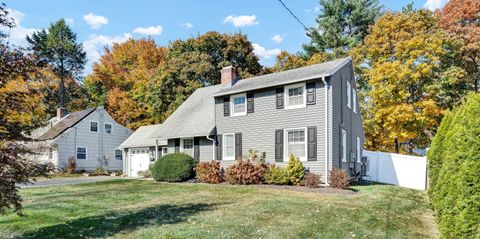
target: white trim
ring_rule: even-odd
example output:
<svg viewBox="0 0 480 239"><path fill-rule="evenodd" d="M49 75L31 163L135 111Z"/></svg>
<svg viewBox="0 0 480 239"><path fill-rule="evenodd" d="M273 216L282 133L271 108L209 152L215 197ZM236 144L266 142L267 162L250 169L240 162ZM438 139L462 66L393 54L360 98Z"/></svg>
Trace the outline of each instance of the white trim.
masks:
<svg viewBox="0 0 480 239"><path fill-rule="evenodd" d="M347 107L350 108L351 108L351 94L352 94L351 90L352 90L351 84L348 80L346 81L347 93L346 91L347 95Z"/></svg>
<svg viewBox="0 0 480 239"><path fill-rule="evenodd" d="M104 125L104 132L107 134L113 134L113 124L111 123L105 122ZM106 132L106 127L105 127L107 124L110 125L110 133Z"/></svg>
<svg viewBox="0 0 480 239"><path fill-rule="evenodd" d="M97 121L89 121L89 132L91 132L98 133L99 131L99 122ZM92 131L92 124L91 126L92 123L93 122L97 123L97 131Z"/></svg>
<svg viewBox="0 0 480 239"><path fill-rule="evenodd" d="M307 127L301 127L297 128L292 128L284 129L284 162L288 162L290 155L288 155L288 131L301 130L305 131L304 132L305 156L303 157L299 157L300 161L304 162L308 161L308 141L307 143L308 138L308 134Z"/></svg>
<svg viewBox="0 0 480 239"><path fill-rule="evenodd" d="M360 137L357 136L356 139L357 144L356 145L356 151L357 163L360 163L361 161L362 152L361 147L362 149L361 144L361 142Z"/></svg>
<svg viewBox="0 0 480 239"><path fill-rule="evenodd" d="M238 94L232 95L230 97L230 108L232 118L234 116L248 115L247 114L247 102L246 93L242 93ZM239 97L243 97L244 99L244 112L240 112L236 113L234 111L234 98L238 98Z"/></svg>
<svg viewBox="0 0 480 239"><path fill-rule="evenodd" d="M226 133L222 135L222 160L235 160L235 137L235 133ZM229 157L226 156L226 142L225 137L228 135L232 135L233 137L233 153L234 155Z"/></svg>
<svg viewBox="0 0 480 239"><path fill-rule="evenodd" d="M125 157L123 151L124 150L118 149L114 149L114 160L119 161L123 161ZM117 150L121 152L122 154L122 158L123 159L119 160L116 158L116 152Z"/></svg>
<svg viewBox="0 0 480 239"><path fill-rule="evenodd" d="M288 109L305 108L306 106L306 84L305 82L301 82L303 83L289 85L284 87L284 105L285 105L284 109ZM300 88L298 87L303 87L303 104L301 105L289 106L288 102L289 98L288 90L294 88Z"/></svg>
<svg viewBox="0 0 480 239"><path fill-rule="evenodd" d="M352 89L352 109L354 113L357 113L357 92L353 87Z"/></svg>
<svg viewBox="0 0 480 239"><path fill-rule="evenodd" d="M347 161L347 133L345 129L342 129L341 133L342 137L341 141L342 145L342 149L341 156L342 162L346 163Z"/></svg>
<svg viewBox="0 0 480 239"><path fill-rule="evenodd" d="M87 161L88 159L88 148L85 146L76 146L75 159L78 160L83 160ZM78 159L78 148L85 148L85 159Z"/></svg>
<svg viewBox="0 0 480 239"><path fill-rule="evenodd" d="M322 77L322 82L324 83L325 93L324 91L325 97L325 124L325 167L324 178L325 178L324 182L328 185L328 173L329 153L329 114L328 107L329 109L328 97L329 99L328 92L328 85L325 79L325 77Z"/></svg>

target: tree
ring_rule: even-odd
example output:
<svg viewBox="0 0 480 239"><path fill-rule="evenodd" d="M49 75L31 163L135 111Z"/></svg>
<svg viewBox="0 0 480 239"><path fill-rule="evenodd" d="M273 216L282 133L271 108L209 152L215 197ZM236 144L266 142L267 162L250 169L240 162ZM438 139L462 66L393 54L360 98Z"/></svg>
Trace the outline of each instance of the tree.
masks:
<svg viewBox="0 0 480 239"><path fill-rule="evenodd" d="M302 45L308 57L316 53L323 52L329 52L334 50L345 53L350 49L363 41L368 32L368 28L381 13L381 6L379 6L378 0L320 0L321 12L316 19L317 26L311 28L307 34L310 38L310 43Z"/></svg>
<svg viewBox="0 0 480 239"><path fill-rule="evenodd" d="M413 143L414 147L426 147L429 143L437 128L445 110L456 103L465 93L460 87L464 75L462 70L454 64L460 52L459 46L440 29L432 12L425 10L413 10L411 5L400 12L388 12L373 25L363 43L352 51L358 68L358 76L363 84L360 96L367 140L367 149L382 150L399 152L401 142ZM454 91L459 91L460 97L447 101L441 96L446 95L452 95Z"/></svg>
<svg viewBox="0 0 480 239"><path fill-rule="evenodd" d="M479 92L480 82L480 1L476 0L450 0L446 5L439 13L439 25L446 30L451 36L461 40L464 44L465 49L463 54L465 62L462 67L469 72L470 84L475 92Z"/></svg>
<svg viewBox="0 0 480 239"><path fill-rule="evenodd" d="M27 40L30 45L30 47L38 57L40 66L44 66L48 65L52 67L53 71L60 79L59 84L60 100L59 105L64 108L66 103L65 90L65 82L67 78L74 79L83 71L86 60L86 54L81 43L76 43L76 36L67 24L64 19L61 19L56 22L52 23L48 29L48 31L44 29L40 31L33 33L32 36L27 36Z"/></svg>
<svg viewBox="0 0 480 239"><path fill-rule="evenodd" d="M3 40L4 34L0 34L0 104L2 107L0 111L0 214L6 213L8 208L13 208L18 214L23 215L21 211L21 197L18 193L18 184L28 183L35 179L32 177L45 176L54 167L50 164L42 164L28 159L27 156L32 153L19 142L27 139L31 131L40 126L44 122L45 110L41 103L42 99L41 88L42 82L36 78L38 70L36 66L35 57L24 54L21 49L11 49L4 45ZM0 8L0 25L5 26L14 27L13 21L8 16L3 4Z"/></svg>

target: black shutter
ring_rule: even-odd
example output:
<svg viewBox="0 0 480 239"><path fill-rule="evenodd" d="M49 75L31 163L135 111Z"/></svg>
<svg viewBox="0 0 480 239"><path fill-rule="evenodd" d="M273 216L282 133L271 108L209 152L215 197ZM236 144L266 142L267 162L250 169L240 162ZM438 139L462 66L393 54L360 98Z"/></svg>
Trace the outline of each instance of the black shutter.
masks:
<svg viewBox="0 0 480 239"><path fill-rule="evenodd" d="M251 93L247 93L247 113L254 113L254 96L253 92L249 92Z"/></svg>
<svg viewBox="0 0 480 239"><path fill-rule="evenodd" d="M276 130L275 135L275 161L278 162L283 162L283 141L284 143L283 136L284 132L281 128L281 130Z"/></svg>
<svg viewBox="0 0 480 239"><path fill-rule="evenodd" d="M230 97L226 96L228 97L224 97L224 116L230 116Z"/></svg>
<svg viewBox="0 0 480 239"><path fill-rule="evenodd" d="M200 153L200 139L199 137L195 137L194 140L194 159L198 161L199 161Z"/></svg>
<svg viewBox="0 0 480 239"><path fill-rule="evenodd" d="M177 138L175 140L175 153L178 153L180 150L180 140L181 139Z"/></svg>
<svg viewBox="0 0 480 239"><path fill-rule="evenodd" d="M317 159L317 139L316 128L315 126L313 127L308 127L307 130L308 131L307 138L307 157L308 161L316 161Z"/></svg>
<svg viewBox="0 0 480 239"><path fill-rule="evenodd" d="M279 88L277 89L276 90L276 108L279 109L283 109L284 107L284 88Z"/></svg>
<svg viewBox="0 0 480 239"><path fill-rule="evenodd" d="M235 159L241 159L242 157L242 133L235 133Z"/></svg>
<svg viewBox="0 0 480 239"><path fill-rule="evenodd" d="M306 84L306 104L309 105L314 105L316 103L315 94L315 82L311 82Z"/></svg>
<svg viewBox="0 0 480 239"><path fill-rule="evenodd" d="M222 135L217 135L216 146L216 159L218 160L222 160Z"/></svg>

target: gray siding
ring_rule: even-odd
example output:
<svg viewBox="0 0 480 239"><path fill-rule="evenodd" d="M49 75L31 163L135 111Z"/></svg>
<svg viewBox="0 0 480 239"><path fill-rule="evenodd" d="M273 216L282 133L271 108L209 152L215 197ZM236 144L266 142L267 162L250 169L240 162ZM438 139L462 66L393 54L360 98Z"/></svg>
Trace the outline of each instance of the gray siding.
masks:
<svg viewBox="0 0 480 239"><path fill-rule="evenodd" d="M99 160L103 154L105 156L106 168L109 170L122 170L123 166L123 160L115 160L114 155L114 151L132 132L132 131L115 122L104 109L97 109L76 125L65 132L55 140L57 145L58 165L59 168L66 168L69 157L76 157L76 146L82 146L87 147L87 160L77 160L77 170L92 170L101 165ZM98 132L90 132L90 121L98 121ZM108 123L112 124L112 133L108 134L104 133L104 123Z"/></svg>
<svg viewBox="0 0 480 239"><path fill-rule="evenodd" d="M363 150L364 137L363 128L358 97L356 103L357 112L353 114L353 108L349 108L347 105L347 80L351 83L352 89L356 89L356 84L353 72L353 68L351 63L349 63L336 72L331 78L330 82L332 90L331 94L331 120L332 132L331 136L332 142L332 166L338 168L347 169L349 168L348 161L352 152L356 154L356 136L360 137L361 147ZM341 154L340 150L341 146L341 131L342 127L347 133L347 163L341 162ZM356 170L359 171L359 164L356 164Z"/></svg>
<svg viewBox="0 0 480 239"><path fill-rule="evenodd" d="M200 160L203 161L208 161L213 160L213 143L205 137L200 137L200 143L199 141L200 147ZM175 152L175 139L168 139L168 146L167 144L168 152L169 154ZM190 155L193 157L193 149L191 154ZM180 152L182 152L181 148L180 147Z"/></svg>
<svg viewBox="0 0 480 239"><path fill-rule="evenodd" d="M254 113L249 113L246 115L225 117L223 113L223 98L217 97L215 110L217 134L234 133L242 132L242 154L247 155L250 148L259 152L266 152L266 159L268 162L275 163L275 130L292 128L296 128L313 126L317 126L317 161L303 162L304 166L324 176L325 176L325 95L325 90L323 84L320 79L316 81L315 93L316 101L316 105L307 105L306 108L288 109L276 109L276 100L275 89L267 89L254 92ZM235 162L222 160L222 166L228 166ZM276 163L281 165L284 163Z"/></svg>

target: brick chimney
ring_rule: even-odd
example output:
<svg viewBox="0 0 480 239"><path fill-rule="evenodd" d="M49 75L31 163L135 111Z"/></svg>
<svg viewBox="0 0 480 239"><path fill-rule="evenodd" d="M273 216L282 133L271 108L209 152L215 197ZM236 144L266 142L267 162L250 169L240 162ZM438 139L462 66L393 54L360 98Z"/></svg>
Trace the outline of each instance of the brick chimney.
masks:
<svg viewBox="0 0 480 239"><path fill-rule="evenodd" d="M223 85L227 85L232 86L236 83L238 79L236 75L236 71L235 67L231 66L226 66L228 67L224 67L221 71L221 84Z"/></svg>
<svg viewBox="0 0 480 239"><path fill-rule="evenodd" d="M65 108L59 107L61 108L57 108L57 118L58 120L66 116L68 113L67 109Z"/></svg>

